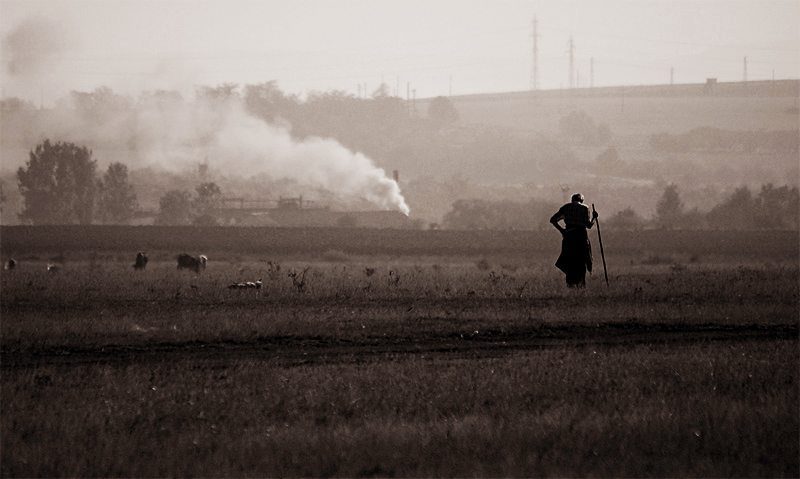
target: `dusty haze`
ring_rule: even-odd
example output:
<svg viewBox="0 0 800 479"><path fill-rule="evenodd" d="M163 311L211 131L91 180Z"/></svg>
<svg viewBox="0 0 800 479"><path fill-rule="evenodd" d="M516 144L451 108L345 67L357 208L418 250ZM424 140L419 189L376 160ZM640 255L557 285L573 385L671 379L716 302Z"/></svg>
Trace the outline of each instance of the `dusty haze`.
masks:
<svg viewBox="0 0 800 479"><path fill-rule="evenodd" d="M624 89L601 100L580 100L587 91L638 85L702 85L708 77L723 82L765 82L800 77L800 3L795 1L501 2L239 1L157 2L142 1L0 1L3 98L18 97L39 111L24 113L29 121L6 126L0 169L8 174L26 161L28 151L44 138L77 142L93 149L102 168L111 161L123 161L132 169L151 167L180 173L203 162L224 175L280 177L334 194L363 197L379 208L408 212L408 206L435 222L459 197L522 198L536 195L560 202L562 185L592 193L616 210L632 204L649 215L662 186L674 181L683 186L688 206L708 208L738 185L797 184L797 155L713 155L706 153L667 157L646 151L650 134L682 134L693 128L711 127L734 131L784 131L797 129L797 95L727 102L689 95L673 101L626 98ZM292 125L279 119L273 125L247 114L236 102L212 108L194 101L196 89L224 84L250 85L275 80L283 91L302 101L314 92L336 91L368 101L383 83L391 96L407 101L410 119L422 122L396 137L391 130L369 139L363 149L333 135L292 140ZM70 92L93 92L103 86L137 104L136 112L98 118L79 114L70 104ZM601 146L568 145L558 135L561 118L584 109L598 125L611 126L611 141ZM430 98L439 95L449 97L462 117L449 131L431 131L424 123ZM611 145L619 151L619 164L601 167L592 163ZM168 104L149 103L155 92L178 92L185 101ZM519 94L533 88L534 72L543 97L538 104ZM399 168L403 186L408 202L387 173ZM576 173L575 161L584 162L590 173ZM484 103L469 93L490 95ZM491 93L512 92L493 100ZM497 125L512 131L498 134Z"/></svg>

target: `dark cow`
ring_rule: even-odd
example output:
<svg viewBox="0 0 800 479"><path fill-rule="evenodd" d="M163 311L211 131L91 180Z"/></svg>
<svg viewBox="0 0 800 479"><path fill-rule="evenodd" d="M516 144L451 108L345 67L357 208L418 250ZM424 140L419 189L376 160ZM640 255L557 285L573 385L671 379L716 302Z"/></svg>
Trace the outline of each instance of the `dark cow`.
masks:
<svg viewBox="0 0 800 479"><path fill-rule="evenodd" d="M177 269L190 269L199 272L205 269L207 261L207 257L203 255L197 256L199 257L194 257L184 253L177 257L178 263Z"/></svg>
<svg viewBox="0 0 800 479"><path fill-rule="evenodd" d="M141 270L145 269L148 261L148 258L144 252L139 252L136 257L134 266L132 267L137 270Z"/></svg>
<svg viewBox="0 0 800 479"><path fill-rule="evenodd" d="M9 259L5 265L5 269L8 270L14 270L16 266L16 261L12 258L10 259Z"/></svg>

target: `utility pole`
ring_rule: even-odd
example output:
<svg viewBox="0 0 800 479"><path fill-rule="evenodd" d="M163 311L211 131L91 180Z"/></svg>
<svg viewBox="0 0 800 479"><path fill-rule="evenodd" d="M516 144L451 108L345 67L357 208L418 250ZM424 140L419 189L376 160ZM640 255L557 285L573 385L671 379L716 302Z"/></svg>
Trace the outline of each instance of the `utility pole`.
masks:
<svg viewBox="0 0 800 479"><path fill-rule="evenodd" d="M743 77L743 81L745 84L748 80L747 69L747 56L745 56L744 59Z"/></svg>
<svg viewBox="0 0 800 479"><path fill-rule="evenodd" d="M571 35L569 42L569 88L572 89L574 88L574 45L573 38Z"/></svg>
<svg viewBox="0 0 800 479"><path fill-rule="evenodd" d="M452 75L450 75L449 80L449 92L448 97L451 97L452 95Z"/></svg>
<svg viewBox="0 0 800 479"><path fill-rule="evenodd" d="M594 58L591 58L590 63L590 89L594 89Z"/></svg>
<svg viewBox="0 0 800 479"><path fill-rule="evenodd" d="M674 68L673 66L670 70L670 84L671 86L674 85Z"/></svg>
<svg viewBox="0 0 800 479"><path fill-rule="evenodd" d="M534 15L533 24L533 51L531 79L531 90L534 91L538 90L539 86L538 81L539 74L538 69L538 42L537 19Z"/></svg>
<svg viewBox="0 0 800 479"><path fill-rule="evenodd" d="M407 108L409 117L411 116L411 112L410 93L410 82L407 82Z"/></svg>

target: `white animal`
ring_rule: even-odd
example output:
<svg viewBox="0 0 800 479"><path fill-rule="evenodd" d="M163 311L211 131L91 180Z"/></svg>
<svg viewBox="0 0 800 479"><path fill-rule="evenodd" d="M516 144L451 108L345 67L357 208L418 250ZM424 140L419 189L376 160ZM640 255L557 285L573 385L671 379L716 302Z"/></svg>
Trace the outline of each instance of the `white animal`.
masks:
<svg viewBox="0 0 800 479"><path fill-rule="evenodd" d="M48 263L47 266L47 270L48 272L55 273L59 271L60 269L60 267L58 265L50 263Z"/></svg>
<svg viewBox="0 0 800 479"><path fill-rule="evenodd" d="M247 282L233 283L227 287L230 289L261 289L262 283L261 279L257 280L259 281L253 282Z"/></svg>

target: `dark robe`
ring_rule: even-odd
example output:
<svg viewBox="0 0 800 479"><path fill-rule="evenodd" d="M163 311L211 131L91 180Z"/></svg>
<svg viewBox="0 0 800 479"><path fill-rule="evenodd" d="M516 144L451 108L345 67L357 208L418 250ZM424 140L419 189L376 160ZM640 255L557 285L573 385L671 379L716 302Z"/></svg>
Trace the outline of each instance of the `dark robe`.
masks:
<svg viewBox="0 0 800 479"><path fill-rule="evenodd" d="M571 286L581 286L585 285L585 275L587 270L591 273L593 264L591 245L588 236L587 229L582 227L572 227L563 233L561 253L555 264L560 270L566 274L566 281Z"/></svg>

